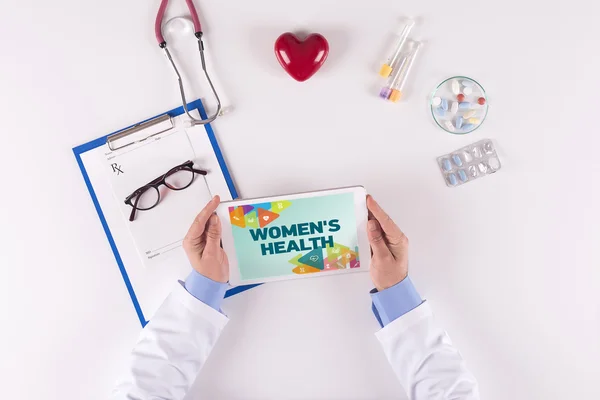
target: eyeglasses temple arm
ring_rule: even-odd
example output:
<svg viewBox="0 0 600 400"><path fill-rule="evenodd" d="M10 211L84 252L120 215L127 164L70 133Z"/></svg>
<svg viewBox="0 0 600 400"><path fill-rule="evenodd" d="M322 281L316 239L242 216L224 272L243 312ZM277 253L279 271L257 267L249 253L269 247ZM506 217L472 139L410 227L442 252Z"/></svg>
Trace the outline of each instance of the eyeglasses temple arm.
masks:
<svg viewBox="0 0 600 400"><path fill-rule="evenodd" d="M137 204L139 197L136 197L136 198L133 204L129 203L132 207L131 213L130 214L129 221L132 222L135 218L135 216L137 208Z"/></svg>
<svg viewBox="0 0 600 400"><path fill-rule="evenodd" d="M192 171L198 174L203 175L207 175L207 171L203 170L199 170L194 168L192 168Z"/></svg>
<svg viewBox="0 0 600 400"><path fill-rule="evenodd" d="M134 221L135 217L136 208L132 208L132 209L129 219L130 222Z"/></svg>

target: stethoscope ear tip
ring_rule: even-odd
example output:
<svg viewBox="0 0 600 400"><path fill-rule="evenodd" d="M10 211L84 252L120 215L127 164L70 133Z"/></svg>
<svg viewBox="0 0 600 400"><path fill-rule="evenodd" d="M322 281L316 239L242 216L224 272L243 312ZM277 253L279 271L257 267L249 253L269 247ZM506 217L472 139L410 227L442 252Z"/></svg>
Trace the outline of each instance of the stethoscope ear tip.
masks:
<svg viewBox="0 0 600 400"><path fill-rule="evenodd" d="M229 106L223 106L218 114L220 116L224 116L222 115L228 114L234 111L234 107L231 105L227 105Z"/></svg>

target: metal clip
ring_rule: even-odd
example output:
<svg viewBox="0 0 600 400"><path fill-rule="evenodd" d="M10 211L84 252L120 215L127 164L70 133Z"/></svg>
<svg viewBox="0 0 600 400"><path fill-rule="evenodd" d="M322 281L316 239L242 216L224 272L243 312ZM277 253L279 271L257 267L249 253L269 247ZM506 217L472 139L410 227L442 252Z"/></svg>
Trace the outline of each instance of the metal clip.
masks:
<svg viewBox="0 0 600 400"><path fill-rule="evenodd" d="M107 145L112 152L134 144L139 143L174 128L174 125L171 116L165 114L155 118L135 125L112 135L107 138ZM115 142L120 141L125 138L129 138L126 144L121 145Z"/></svg>

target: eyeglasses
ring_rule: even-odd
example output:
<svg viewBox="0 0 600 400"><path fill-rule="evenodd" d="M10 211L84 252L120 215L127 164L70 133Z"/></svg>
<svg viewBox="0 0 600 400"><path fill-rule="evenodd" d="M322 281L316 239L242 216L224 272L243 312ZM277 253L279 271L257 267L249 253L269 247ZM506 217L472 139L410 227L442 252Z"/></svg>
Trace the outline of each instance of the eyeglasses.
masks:
<svg viewBox="0 0 600 400"><path fill-rule="evenodd" d="M132 209L129 220L134 221L136 210L143 211L149 210L155 207L160 201L160 193L158 189L163 183L167 188L178 191L182 190L190 186L194 180L195 174L206 175L207 171L197 169L193 168L193 161L186 161L186 162L173 168L166 173L134 191L131 195L127 196L124 203L130 205Z"/></svg>

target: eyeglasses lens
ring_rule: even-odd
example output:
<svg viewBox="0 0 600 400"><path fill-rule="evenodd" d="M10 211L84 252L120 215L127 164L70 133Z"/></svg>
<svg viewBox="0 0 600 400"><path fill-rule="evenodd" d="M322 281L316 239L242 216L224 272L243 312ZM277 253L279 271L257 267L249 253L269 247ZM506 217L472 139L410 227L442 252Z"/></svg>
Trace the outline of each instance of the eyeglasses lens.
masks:
<svg viewBox="0 0 600 400"><path fill-rule="evenodd" d="M192 182L194 178L194 172L190 169L185 168L173 172L165 177L165 183L168 188L175 190L180 190L185 188L189 186Z"/></svg>

